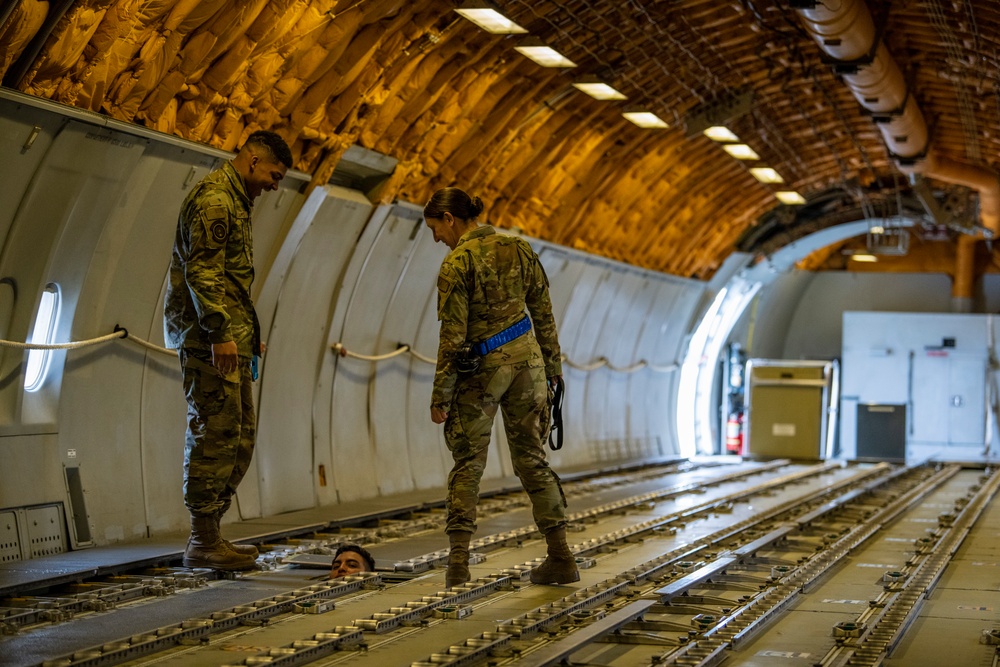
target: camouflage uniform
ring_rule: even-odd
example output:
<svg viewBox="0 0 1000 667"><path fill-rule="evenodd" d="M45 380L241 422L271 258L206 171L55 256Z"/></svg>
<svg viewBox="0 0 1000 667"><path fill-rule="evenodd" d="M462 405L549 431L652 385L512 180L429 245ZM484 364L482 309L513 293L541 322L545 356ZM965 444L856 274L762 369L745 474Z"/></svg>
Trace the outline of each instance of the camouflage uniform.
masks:
<svg viewBox="0 0 1000 667"><path fill-rule="evenodd" d="M513 467L531 501L534 521L542 533L565 524L566 502L558 478L546 462L543 444L548 428L547 377L561 375L561 355L549 296L547 278L537 256L525 240L497 233L491 226L481 226L465 234L442 263L438 280L438 318L441 322L439 351L431 406L448 412L444 434L455 463L449 477L447 532L475 530L480 481L485 467L492 425L498 408L502 411ZM454 361L464 344L482 341L523 319L527 305L534 329L486 354L478 371L459 375Z"/></svg>
<svg viewBox="0 0 1000 667"><path fill-rule="evenodd" d="M250 216L252 205L242 178L230 161L198 183L184 200L179 217L164 306L165 339L169 347L179 348L184 390L188 405L184 471L184 502L193 517L224 514L248 468L255 444L255 421L250 360L259 350L259 332L250 289L254 277L253 246ZM224 378L213 365L212 344L236 341L240 360L238 370Z"/></svg>

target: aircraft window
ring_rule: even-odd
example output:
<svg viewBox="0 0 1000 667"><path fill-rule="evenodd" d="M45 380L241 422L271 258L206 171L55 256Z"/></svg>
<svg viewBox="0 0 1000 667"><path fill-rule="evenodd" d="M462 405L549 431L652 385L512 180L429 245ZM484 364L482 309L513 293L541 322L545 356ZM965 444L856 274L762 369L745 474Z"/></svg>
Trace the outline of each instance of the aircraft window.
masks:
<svg viewBox="0 0 1000 667"><path fill-rule="evenodd" d="M45 288L42 294L38 310L29 343L36 344L52 344L56 322L58 318L60 297L58 285L50 283ZM44 383L48 369L52 350L29 350L24 385L26 391L31 392L37 391Z"/></svg>

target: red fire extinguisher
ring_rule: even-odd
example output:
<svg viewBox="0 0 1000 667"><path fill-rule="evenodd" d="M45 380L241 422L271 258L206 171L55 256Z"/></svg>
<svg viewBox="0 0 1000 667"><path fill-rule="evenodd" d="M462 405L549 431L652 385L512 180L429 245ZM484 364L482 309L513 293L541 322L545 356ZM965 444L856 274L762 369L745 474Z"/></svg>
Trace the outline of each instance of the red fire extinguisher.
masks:
<svg viewBox="0 0 1000 667"><path fill-rule="evenodd" d="M727 421L726 438L726 453L734 455L742 455L744 442L743 433L743 413L731 413Z"/></svg>

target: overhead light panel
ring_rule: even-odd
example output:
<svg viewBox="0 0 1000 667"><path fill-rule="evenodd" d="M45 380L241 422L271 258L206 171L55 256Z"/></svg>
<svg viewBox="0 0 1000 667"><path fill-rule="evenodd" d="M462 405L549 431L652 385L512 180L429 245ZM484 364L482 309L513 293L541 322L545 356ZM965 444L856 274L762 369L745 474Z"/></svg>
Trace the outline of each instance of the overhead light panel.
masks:
<svg viewBox="0 0 1000 667"><path fill-rule="evenodd" d="M566 68L575 67L576 64L552 48L544 45L538 45L526 44L513 47L514 49L543 67L557 67Z"/></svg>
<svg viewBox="0 0 1000 667"><path fill-rule="evenodd" d="M670 126L655 114L651 112L641 111L624 112L623 115L626 119L640 127L647 128L666 128Z"/></svg>
<svg viewBox="0 0 1000 667"><path fill-rule="evenodd" d="M779 191L774 194L782 203L789 205L798 205L805 204L806 202L805 198L796 191Z"/></svg>
<svg viewBox="0 0 1000 667"><path fill-rule="evenodd" d="M526 29L509 19L495 9L487 6L483 3L471 2L454 11L460 15L472 22L485 31L495 34L519 34L528 33Z"/></svg>
<svg viewBox="0 0 1000 667"><path fill-rule="evenodd" d="M745 144L725 144L721 147L733 157L742 160L759 160L760 158L752 148Z"/></svg>
<svg viewBox="0 0 1000 667"><path fill-rule="evenodd" d="M859 262L866 262L870 263L879 261L875 255L867 254L854 254L849 256L849 259Z"/></svg>
<svg viewBox="0 0 1000 667"><path fill-rule="evenodd" d="M739 138L730 130L724 126L711 126L703 131L703 135L717 142L738 142Z"/></svg>
<svg viewBox="0 0 1000 667"><path fill-rule="evenodd" d="M773 168L767 167L755 167L750 169L751 174L759 181L763 183L773 184L776 183L783 183L784 179Z"/></svg>
<svg viewBox="0 0 1000 667"><path fill-rule="evenodd" d="M628 98L626 96L608 84L601 82L581 82L571 84L577 89L598 100L623 100Z"/></svg>

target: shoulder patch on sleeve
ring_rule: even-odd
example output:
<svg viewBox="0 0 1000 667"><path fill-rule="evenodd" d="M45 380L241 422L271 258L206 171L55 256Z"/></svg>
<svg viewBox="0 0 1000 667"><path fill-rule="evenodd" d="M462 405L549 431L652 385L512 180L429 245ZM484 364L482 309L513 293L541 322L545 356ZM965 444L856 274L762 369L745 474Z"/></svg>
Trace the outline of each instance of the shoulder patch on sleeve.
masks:
<svg viewBox="0 0 1000 667"><path fill-rule="evenodd" d="M460 276L450 262L445 261L440 270L437 283L438 299L438 320L442 317L445 305L454 291Z"/></svg>
<svg viewBox="0 0 1000 667"><path fill-rule="evenodd" d="M439 276L437 286L438 292L437 315L439 320L441 320L445 306L455 286L454 282L450 280L443 274Z"/></svg>
<svg viewBox="0 0 1000 667"><path fill-rule="evenodd" d="M211 227L211 233L213 240L220 243L226 240L228 236L228 229L224 222L214 222Z"/></svg>
<svg viewBox="0 0 1000 667"><path fill-rule="evenodd" d="M224 205L218 204L214 204L206 207L203 214L206 230L213 242L221 244L225 242L229 235L229 222L230 218L228 209Z"/></svg>

